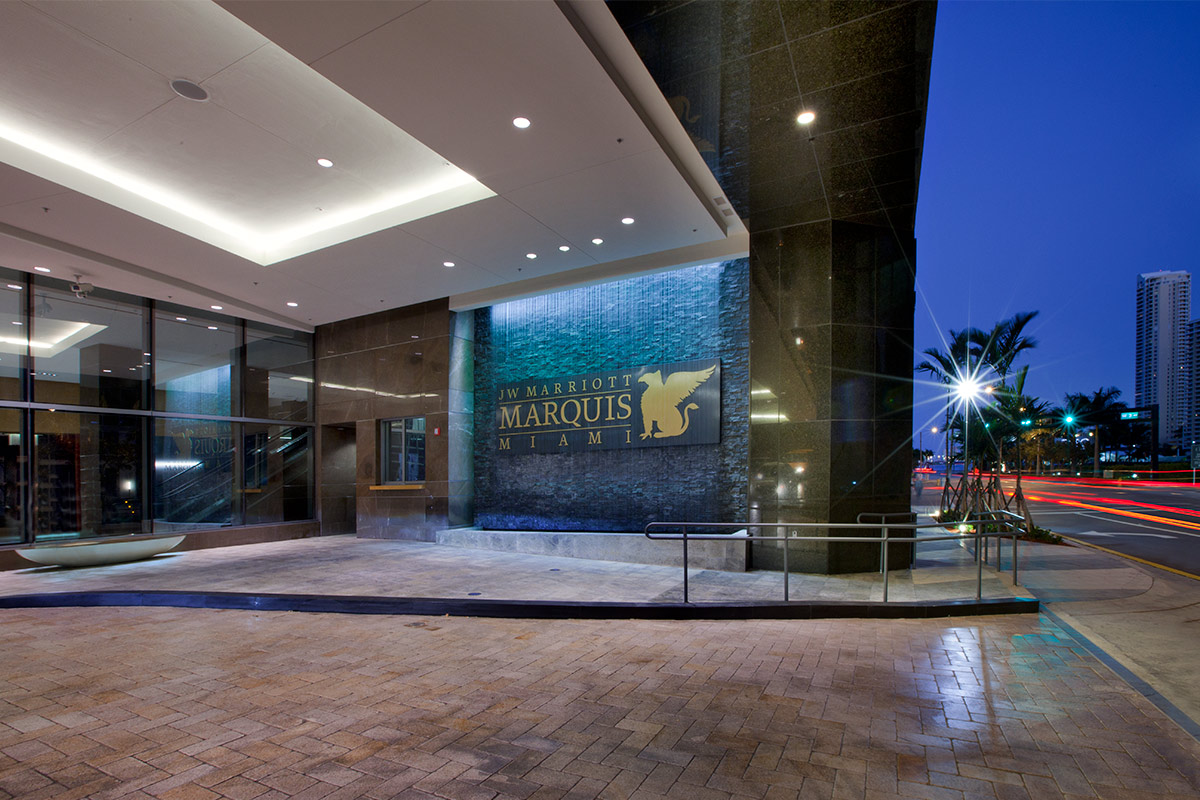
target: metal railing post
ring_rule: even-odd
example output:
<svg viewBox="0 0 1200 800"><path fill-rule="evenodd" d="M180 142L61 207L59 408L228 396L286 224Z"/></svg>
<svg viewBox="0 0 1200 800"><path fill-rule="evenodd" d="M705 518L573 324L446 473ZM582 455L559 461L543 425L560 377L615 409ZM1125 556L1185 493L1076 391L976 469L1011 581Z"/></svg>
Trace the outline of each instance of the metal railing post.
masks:
<svg viewBox="0 0 1200 800"><path fill-rule="evenodd" d="M882 528L881 546L882 552L881 557L883 573L883 603L888 602L889 596L888 548L888 543L889 531L886 526Z"/></svg>
<svg viewBox="0 0 1200 800"><path fill-rule="evenodd" d="M982 586L983 560L979 557L981 542L981 525L975 524L975 540L977 559L977 584L976 601L981 600L982 594Z"/></svg>
<svg viewBox="0 0 1200 800"><path fill-rule="evenodd" d="M790 572L788 564L788 555L790 548L788 529L785 526L782 530L783 536L783 556L784 578L784 598L785 602L790 602L789 582Z"/></svg>
<svg viewBox="0 0 1200 800"><path fill-rule="evenodd" d="M1013 556L1012 571L1014 587L1018 585L1018 549L1019 529L1015 528L1013 536Z"/></svg>
<svg viewBox="0 0 1200 800"><path fill-rule="evenodd" d="M689 603L689 586L688 563L688 538L687 525L682 526L683 538L683 584L684 604Z"/></svg>

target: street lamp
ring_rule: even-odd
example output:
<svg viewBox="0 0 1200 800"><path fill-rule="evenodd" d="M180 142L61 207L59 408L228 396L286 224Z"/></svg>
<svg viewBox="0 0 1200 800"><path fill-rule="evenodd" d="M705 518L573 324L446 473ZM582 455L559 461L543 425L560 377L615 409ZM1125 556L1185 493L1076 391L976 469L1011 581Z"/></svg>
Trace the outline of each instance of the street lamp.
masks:
<svg viewBox="0 0 1200 800"><path fill-rule="evenodd" d="M969 480L969 407L979 396L983 391L983 386L973 375L958 380L953 390L963 406L963 422L964 444L963 452L964 466L964 477Z"/></svg>
<svg viewBox="0 0 1200 800"><path fill-rule="evenodd" d="M922 429L919 434L919 463L923 465L924 460L923 439L923 434L924 430ZM939 431L935 425L931 430L931 434L935 434Z"/></svg>
<svg viewBox="0 0 1200 800"><path fill-rule="evenodd" d="M1074 477L1075 469L1075 449L1077 444L1073 428L1075 420L1074 415L1068 414L1063 417L1063 426L1068 430L1068 435L1067 439L1069 444L1070 466L1071 477Z"/></svg>

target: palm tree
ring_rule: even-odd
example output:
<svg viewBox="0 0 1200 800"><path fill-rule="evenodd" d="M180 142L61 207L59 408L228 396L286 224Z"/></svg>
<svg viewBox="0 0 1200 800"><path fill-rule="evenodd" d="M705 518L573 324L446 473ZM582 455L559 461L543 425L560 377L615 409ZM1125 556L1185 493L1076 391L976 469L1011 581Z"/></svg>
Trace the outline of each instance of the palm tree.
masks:
<svg viewBox="0 0 1200 800"><path fill-rule="evenodd" d="M971 363L979 364L979 351L975 343L983 333L977 328L969 328L959 331L950 330L946 352L933 348L929 348L922 352L931 359L923 361L915 367L915 372L924 372L938 382L946 386L949 393L952 386L971 374ZM942 511L946 511L947 499L950 495L951 467L950 443L953 435L951 423L951 407L948 402L946 409L946 423L944 428L946 440L945 479L942 497ZM966 455L964 451L964 474L965 472Z"/></svg>
<svg viewBox="0 0 1200 800"><path fill-rule="evenodd" d="M1111 425L1128 406L1117 399L1121 396L1121 390L1113 386L1097 389L1089 395L1084 393L1069 393L1066 397L1066 405L1074 411L1076 425L1093 425L1093 477L1100 477L1100 451L1101 429L1107 430Z"/></svg>
<svg viewBox="0 0 1200 800"><path fill-rule="evenodd" d="M1025 334L1025 329L1039 312L1021 312L998 323L988 332L975 327L950 332L946 352L933 347L923 352L928 358L916 366L915 371L925 373L949 388L969 380L978 381L981 374L992 373L999 378L999 385L988 388L994 398L1006 390L1006 380L1018 355L1037 345L1037 340ZM949 451L947 455L946 481L943 493L943 511L949 503L961 512L969 505L973 508L984 492L981 483L972 489L970 485L970 463L972 456L967 444L972 441L982 444L992 441L998 464L1002 459L1002 444L1004 436L999 430L992 432L992 423L996 410L990 402L978 415L978 425L965 413L951 425L949 405L947 409L947 451L951 437L956 438L963 443L964 476L959 491L951 491ZM987 494L1002 497L997 479L993 474ZM1023 394L1024 376L1023 370L1020 379L1021 387L1016 393L1017 398ZM984 450L986 446L975 445L977 450Z"/></svg>
<svg viewBox="0 0 1200 800"><path fill-rule="evenodd" d="M1019 312L1012 317L997 323L989 333L978 331L975 345L979 348L981 360L995 371L1002 380L1010 374L1014 361L1024 351L1036 347L1038 343L1036 339L1023 333L1025 328L1040 312L1032 312Z"/></svg>

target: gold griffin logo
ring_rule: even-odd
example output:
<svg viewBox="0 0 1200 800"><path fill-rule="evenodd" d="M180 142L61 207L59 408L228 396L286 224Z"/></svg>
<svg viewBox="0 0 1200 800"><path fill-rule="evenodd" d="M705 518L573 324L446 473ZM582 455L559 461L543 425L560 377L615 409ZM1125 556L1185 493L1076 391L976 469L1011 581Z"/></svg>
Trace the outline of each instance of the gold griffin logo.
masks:
<svg viewBox="0 0 1200 800"><path fill-rule="evenodd" d="M690 425L689 411L700 408L696 403L688 403L680 412L679 405L714 373L716 366L700 371L671 373L664 382L660 369L642 376L637 381L647 384L640 401L644 429L639 439L656 438L668 438L682 435Z"/></svg>

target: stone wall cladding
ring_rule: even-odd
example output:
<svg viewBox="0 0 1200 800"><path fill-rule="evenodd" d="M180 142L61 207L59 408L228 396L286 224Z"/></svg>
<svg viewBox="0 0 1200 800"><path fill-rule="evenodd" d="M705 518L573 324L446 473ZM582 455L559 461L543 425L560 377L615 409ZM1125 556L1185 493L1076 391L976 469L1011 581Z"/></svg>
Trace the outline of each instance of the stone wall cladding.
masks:
<svg viewBox="0 0 1200 800"><path fill-rule="evenodd" d="M356 457L354 495L344 500L354 504L356 535L366 538L400 538L432 541L434 532L451 525L450 505L469 504L469 480L463 480L464 468L453 482L449 472L449 444L451 419L452 356L457 338L446 298L318 326L316 333L316 418L319 425L354 429ZM426 479L418 491L376 491L369 488L380 483L378 437L380 420L424 415L428 431L441 431L426 437ZM459 391L454 399L456 409L469 407L469 398ZM319 486L329 465L322 449L318 474ZM457 370L470 369L460 358ZM321 503L339 499L325 494Z"/></svg>
<svg viewBox="0 0 1200 800"><path fill-rule="evenodd" d="M476 312L475 387L475 497L477 526L500 530L641 531L648 522L674 520L732 522L746 519L746 472L749 401L748 283L746 259L666 272L504 304ZM651 364L715 357L722 361L722 440L720 444L585 452L569 454L501 455L496 448L496 400L499 384L533 378L565 376Z"/></svg>

